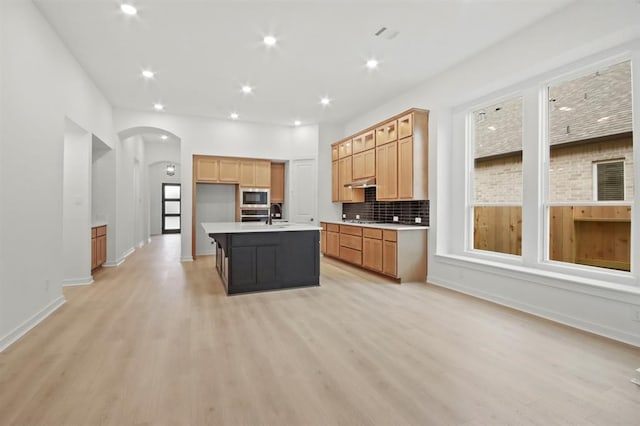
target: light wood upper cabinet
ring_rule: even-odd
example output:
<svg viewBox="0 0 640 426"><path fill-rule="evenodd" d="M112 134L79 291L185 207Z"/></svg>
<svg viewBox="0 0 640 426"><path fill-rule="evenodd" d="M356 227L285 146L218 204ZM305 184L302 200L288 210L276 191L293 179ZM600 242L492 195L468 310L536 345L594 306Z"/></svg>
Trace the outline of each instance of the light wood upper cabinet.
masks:
<svg viewBox="0 0 640 426"><path fill-rule="evenodd" d="M240 162L238 159L228 158L221 158L219 161L219 181L225 183L240 183Z"/></svg>
<svg viewBox="0 0 640 426"><path fill-rule="evenodd" d="M397 125L397 120L391 120L376 128L375 140L376 146L382 145L390 142L398 140Z"/></svg>
<svg viewBox="0 0 640 426"><path fill-rule="evenodd" d="M398 199L413 199L413 137L408 137L403 139L399 140L398 145Z"/></svg>
<svg viewBox="0 0 640 426"><path fill-rule="evenodd" d="M345 139L332 145L332 159L334 167L332 175L332 202L357 202L364 199L364 192L361 188L351 191L352 196L348 197L351 190L342 188L345 183L370 178L376 178L376 199L385 201L400 200L428 200L428 110L412 109L358 133L349 139ZM340 161L351 157L351 176L347 176L349 172L348 166Z"/></svg>
<svg viewBox="0 0 640 426"><path fill-rule="evenodd" d="M269 188L271 184L271 172L270 161L266 160L240 160L240 187L264 187Z"/></svg>
<svg viewBox="0 0 640 426"><path fill-rule="evenodd" d="M367 178L374 177L376 173L375 167L376 149L371 149L353 155L353 168L352 175L354 180L364 179Z"/></svg>
<svg viewBox="0 0 640 426"><path fill-rule="evenodd" d="M340 192L339 169L339 161L332 161L332 202L340 202Z"/></svg>
<svg viewBox="0 0 640 426"><path fill-rule="evenodd" d="M352 141L352 150L354 154L371 149L375 148L375 133L372 129L371 131L360 134L354 137Z"/></svg>
<svg viewBox="0 0 640 426"><path fill-rule="evenodd" d="M363 189L353 189L345 186L345 185L353 182L352 163L352 156L349 156L338 161L338 181L339 201L346 202L364 202L364 193Z"/></svg>
<svg viewBox="0 0 640 426"><path fill-rule="evenodd" d="M280 203L284 202L285 198L284 182L285 178L285 167L284 163L271 163L271 175L270 179L271 183L270 188L270 192L271 202L276 203Z"/></svg>
<svg viewBox="0 0 640 426"><path fill-rule="evenodd" d="M349 139L342 142L338 145L338 151L339 159L342 159L348 156L352 155L352 141L353 140Z"/></svg>
<svg viewBox="0 0 640 426"><path fill-rule="evenodd" d="M271 184L271 162L268 160L254 160L255 174L255 186L261 188L270 188Z"/></svg>
<svg viewBox="0 0 640 426"><path fill-rule="evenodd" d="M413 113L408 113L398 119L398 139L402 139L413 135Z"/></svg>
<svg viewBox="0 0 640 426"><path fill-rule="evenodd" d="M377 185L376 198L379 200L393 200L398 198L398 174L397 169L398 165L397 154L398 156L397 142L393 142L378 147L376 150L376 173Z"/></svg>
<svg viewBox="0 0 640 426"><path fill-rule="evenodd" d="M194 168L195 180L198 182L219 182L219 160L217 157L199 156L194 156Z"/></svg>

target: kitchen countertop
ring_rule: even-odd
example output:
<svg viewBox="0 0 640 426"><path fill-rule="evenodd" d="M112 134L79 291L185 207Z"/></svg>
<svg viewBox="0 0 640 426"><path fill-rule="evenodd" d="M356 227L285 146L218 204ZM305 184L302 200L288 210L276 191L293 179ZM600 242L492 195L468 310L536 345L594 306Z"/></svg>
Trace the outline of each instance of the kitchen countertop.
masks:
<svg viewBox="0 0 640 426"><path fill-rule="evenodd" d="M92 222L92 223L91 227L94 228L102 226L106 226L107 224L107 222L97 221L96 222Z"/></svg>
<svg viewBox="0 0 640 426"><path fill-rule="evenodd" d="M430 226L414 225L399 224L389 223L363 223L343 221L331 220L322 220L319 222L326 223L346 225L374 228L400 231L421 230L428 230Z"/></svg>
<svg viewBox="0 0 640 426"><path fill-rule="evenodd" d="M317 231L321 230L321 226L292 223L283 223L283 222L270 225L260 222L205 222L200 224L204 230L208 235L215 234L240 233L276 232L291 231Z"/></svg>

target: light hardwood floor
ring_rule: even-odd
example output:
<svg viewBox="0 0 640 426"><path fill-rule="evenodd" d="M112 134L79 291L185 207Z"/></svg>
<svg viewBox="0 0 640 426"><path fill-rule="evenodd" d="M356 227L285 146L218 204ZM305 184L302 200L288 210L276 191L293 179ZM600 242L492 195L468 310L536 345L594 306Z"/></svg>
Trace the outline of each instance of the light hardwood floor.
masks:
<svg viewBox="0 0 640 426"><path fill-rule="evenodd" d="M133 253L121 267L99 270L91 287L65 288L66 305L0 355L0 425L117 425L140 424L212 425L368 425L414 425L571 424L587 425L640 424L640 388L628 381L640 364L640 349L635 348L426 284L397 284L326 258L322 261L321 287L226 297L209 256L192 263L179 263L179 236L154 237L151 244Z"/></svg>

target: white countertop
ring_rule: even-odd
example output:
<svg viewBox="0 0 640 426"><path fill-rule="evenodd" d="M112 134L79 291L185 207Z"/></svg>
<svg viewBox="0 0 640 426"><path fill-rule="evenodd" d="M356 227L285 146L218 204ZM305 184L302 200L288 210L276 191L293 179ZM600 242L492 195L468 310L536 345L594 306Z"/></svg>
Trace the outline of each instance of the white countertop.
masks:
<svg viewBox="0 0 640 426"><path fill-rule="evenodd" d="M350 222L331 220L321 220L320 222L326 223L346 225L373 228L393 230L399 231L420 230L428 230L430 226L412 225L401 224L387 223L364 223Z"/></svg>
<svg viewBox="0 0 640 426"><path fill-rule="evenodd" d="M202 227L207 234L245 233L270 232L297 231L317 231L321 230L321 226L293 223L275 223L271 225L267 225L261 222L206 222L201 224Z"/></svg>
<svg viewBox="0 0 640 426"><path fill-rule="evenodd" d="M95 221L94 223L93 221L91 227L93 228L102 226L106 226L107 224L107 222L99 221Z"/></svg>

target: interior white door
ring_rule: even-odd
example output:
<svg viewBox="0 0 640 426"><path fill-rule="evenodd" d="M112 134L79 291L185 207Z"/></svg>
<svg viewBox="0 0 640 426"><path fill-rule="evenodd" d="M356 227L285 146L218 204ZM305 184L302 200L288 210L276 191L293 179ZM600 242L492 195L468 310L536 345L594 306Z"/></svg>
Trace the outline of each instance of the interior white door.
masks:
<svg viewBox="0 0 640 426"><path fill-rule="evenodd" d="M316 159L301 159L291 161L291 198L291 203L290 207L291 215L291 221L298 223L315 223L317 215L317 186L316 163Z"/></svg>

